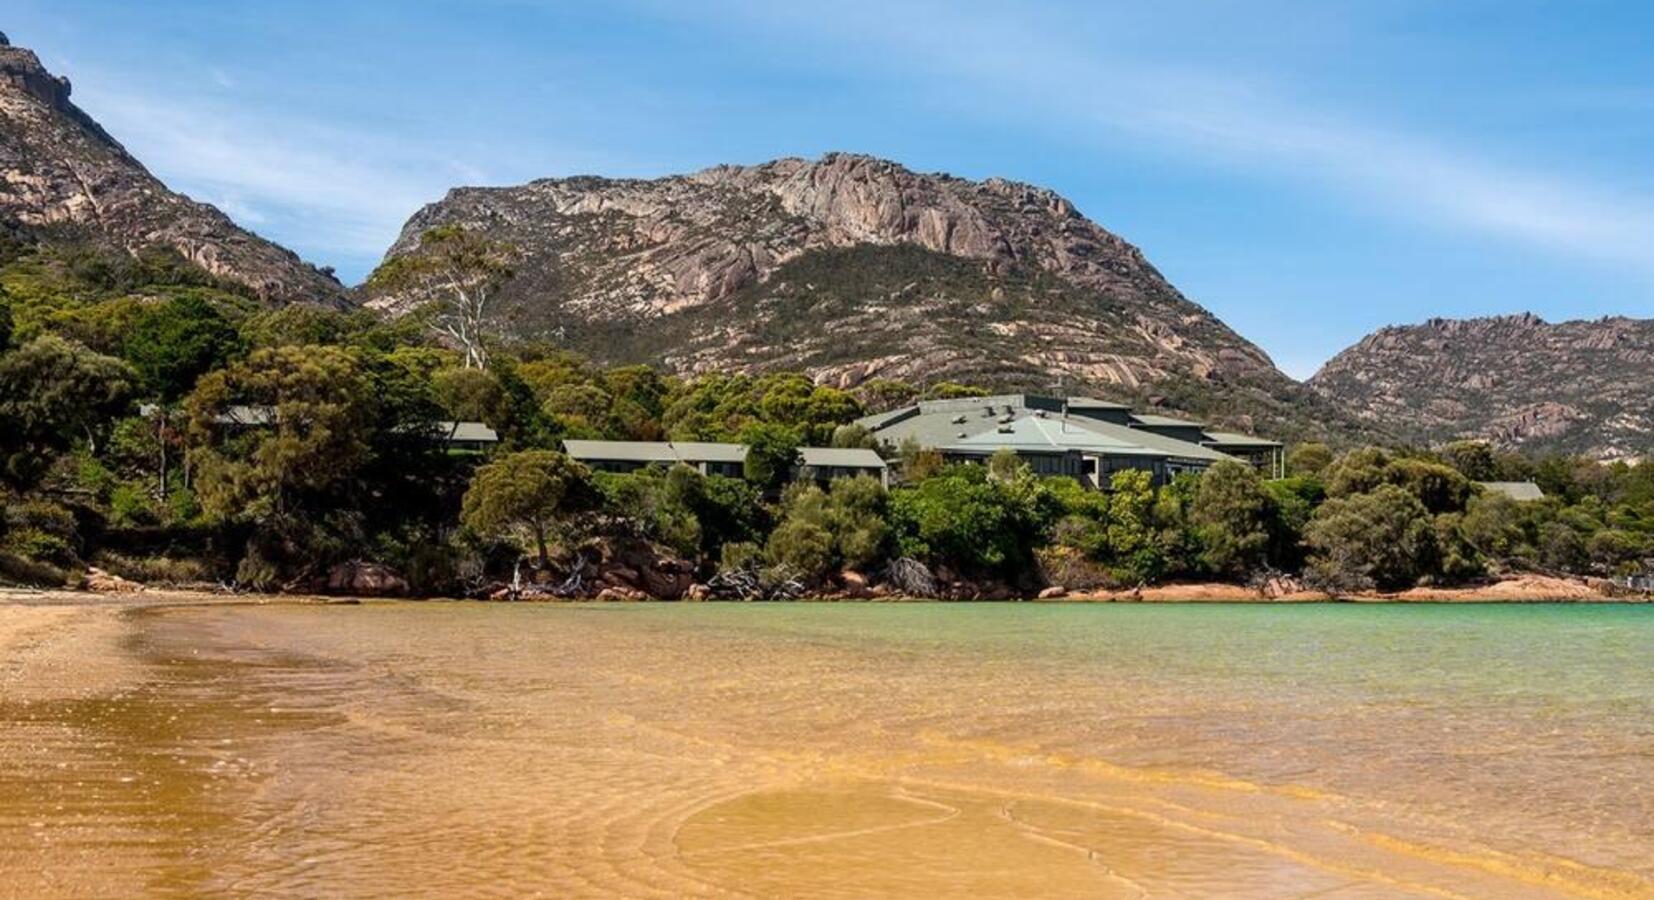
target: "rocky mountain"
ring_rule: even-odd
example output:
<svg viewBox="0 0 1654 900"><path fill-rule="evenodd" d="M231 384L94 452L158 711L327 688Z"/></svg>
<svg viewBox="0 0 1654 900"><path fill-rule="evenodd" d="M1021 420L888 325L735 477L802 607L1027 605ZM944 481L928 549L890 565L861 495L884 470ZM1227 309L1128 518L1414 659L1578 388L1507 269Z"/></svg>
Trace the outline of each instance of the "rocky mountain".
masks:
<svg viewBox="0 0 1654 900"><path fill-rule="evenodd" d="M1279 372L1265 354L1176 290L1135 247L1084 217L1071 203L1049 190L997 178L979 182L911 171L895 163L859 155L831 154L817 160L783 159L755 166L726 166L654 180L550 179L513 187L456 189L410 219L387 258L417 251L420 235L434 226L456 224L481 231L516 248L515 275L500 294L500 311L507 328L519 337L556 340L605 362L656 361L684 373L792 368L845 388L879 377L923 383L956 379L1007 388L1063 389L1199 413L1233 427L1302 434L1322 423L1357 431L1335 409ZM369 301L382 309L407 310L421 298L380 295Z"/></svg>
<svg viewBox="0 0 1654 900"><path fill-rule="evenodd" d="M1382 328L1329 361L1308 383L1323 396L1352 410L1362 420L1389 424L1416 440L1437 441L1463 437L1487 439L1506 447L1581 453L1604 459L1648 456L1654 447L1654 320L1614 318L1553 324L1530 314L1462 320L1433 319L1421 325Z"/></svg>
<svg viewBox="0 0 1654 900"><path fill-rule="evenodd" d="M0 33L0 225L90 239L132 252L156 245L172 248L216 277L247 286L271 302L314 301L345 304L345 290L333 277L301 261L295 254L238 227L216 208L168 190L86 113L70 102L70 82L47 71L32 51L12 46Z"/></svg>

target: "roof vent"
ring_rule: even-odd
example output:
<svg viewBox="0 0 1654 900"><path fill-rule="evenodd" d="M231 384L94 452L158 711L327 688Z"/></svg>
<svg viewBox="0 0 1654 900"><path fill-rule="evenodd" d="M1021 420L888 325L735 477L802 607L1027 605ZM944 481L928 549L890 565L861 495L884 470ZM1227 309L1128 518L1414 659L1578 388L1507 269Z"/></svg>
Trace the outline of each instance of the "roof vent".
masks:
<svg viewBox="0 0 1654 900"><path fill-rule="evenodd" d="M962 431L957 433L956 437L959 439L966 439L968 436L967 432Z"/></svg>
<svg viewBox="0 0 1654 900"><path fill-rule="evenodd" d="M1010 434L1014 433L1014 428L1009 425L1002 425L997 429L1000 434Z"/></svg>
<svg viewBox="0 0 1654 900"><path fill-rule="evenodd" d="M1042 409L1040 410L1036 410L1034 414L1037 418L1043 419L1047 417L1047 412Z"/></svg>
<svg viewBox="0 0 1654 900"><path fill-rule="evenodd" d="M1008 424L1013 421L1013 416L1009 413L1007 413L1000 417L998 421L1002 424Z"/></svg>
<svg viewBox="0 0 1654 900"><path fill-rule="evenodd" d="M967 417L962 414L955 417L951 420L952 424L963 424L967 421Z"/></svg>

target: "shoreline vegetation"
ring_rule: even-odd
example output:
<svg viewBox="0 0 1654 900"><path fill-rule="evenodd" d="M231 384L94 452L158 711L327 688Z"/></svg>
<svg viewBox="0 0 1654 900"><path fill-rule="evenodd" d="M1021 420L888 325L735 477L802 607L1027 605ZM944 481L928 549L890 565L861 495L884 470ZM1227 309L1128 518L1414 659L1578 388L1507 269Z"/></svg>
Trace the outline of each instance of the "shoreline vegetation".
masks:
<svg viewBox="0 0 1654 900"><path fill-rule="evenodd" d="M803 595L786 601L806 603L1038 603L1061 604L1114 603L1178 604L1224 603L1245 604L1339 603L1654 603L1654 594L1626 591L1602 579L1524 575L1475 585L1452 587L1418 587L1392 592L1368 591L1333 593L1308 589L1276 594L1245 585L1219 582L1173 583L1129 589L1049 592L1030 596L954 599L910 596L897 593L864 593L826 592ZM725 602L712 597L698 600L656 598L639 594L611 595L606 598L530 594L513 601L483 597L437 596L410 597L314 593L264 593L200 587L153 587L123 580L103 579L95 587L59 588L0 586L0 604L15 609L18 602L45 602L68 605L96 605L101 599L119 607L123 599L157 605L225 604L246 603L352 604L364 602L403 603L488 603L507 602L552 604Z"/></svg>
<svg viewBox="0 0 1654 900"><path fill-rule="evenodd" d="M399 317L298 304L273 309L168 253L119 254L78 242L0 240L0 584L121 590L186 586L256 594L602 600L1051 599L1147 600L1604 598L1646 589L1654 569L1654 467L1559 456L1531 458L1467 440L1440 446L1327 446L1313 433L1291 435L1283 478L1228 459L1165 481L1140 468L1114 472L1097 490L1071 478L1037 475L1008 448L979 463L950 463L931 447L881 444L857 419L923 398L983 397L987 386L868 379L841 389L791 371L677 377L646 365L604 366L546 342L500 340L485 301L510 251L453 229L428 237L427 261L471 264L461 310L436 287L428 308ZM708 474L683 464L597 472L560 452L565 440L737 442L748 448L739 472ZM874 449L888 460L895 484L864 476L795 481L801 446ZM406 262L376 276L387 284L424 285L427 263ZM486 449L455 443L455 423L474 423L498 439ZM1482 484L1533 481L1544 498L1520 500Z"/></svg>

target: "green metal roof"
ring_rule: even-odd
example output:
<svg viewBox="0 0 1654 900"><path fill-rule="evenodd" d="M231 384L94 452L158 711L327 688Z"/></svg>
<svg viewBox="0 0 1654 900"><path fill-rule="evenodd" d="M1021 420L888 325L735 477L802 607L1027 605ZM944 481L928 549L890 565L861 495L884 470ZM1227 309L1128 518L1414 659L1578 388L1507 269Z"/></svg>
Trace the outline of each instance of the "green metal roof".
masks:
<svg viewBox="0 0 1654 900"><path fill-rule="evenodd" d="M1284 446L1279 442L1273 441L1258 437L1239 433L1207 430L1205 433L1208 439L1207 443L1211 446L1217 447L1252 448L1272 448Z"/></svg>
<svg viewBox="0 0 1654 900"><path fill-rule="evenodd" d="M1522 482L1476 482L1480 487L1489 492L1501 494L1520 502L1526 502L1544 499L1545 495L1542 489L1536 483L1529 481Z"/></svg>
<svg viewBox="0 0 1654 900"><path fill-rule="evenodd" d="M918 406L909 406L865 416L855 421L859 424L871 430L876 430L892 422L918 413Z"/></svg>
<svg viewBox="0 0 1654 900"><path fill-rule="evenodd" d="M575 459L648 463L659 463L745 462L746 447L738 444L692 442L654 442L587 440L564 440L563 445L566 453Z"/></svg>
<svg viewBox="0 0 1654 900"><path fill-rule="evenodd" d="M916 407L903 408L911 414L900 416L889 413L862 419L880 441L896 445L910 439L922 446L962 453L989 453L1002 446L1024 452L1063 452L1069 450L1123 456L1148 456L1213 462L1234 459L1220 450L1147 430L1080 415L1067 416L1043 408L1050 398L1038 398L1042 406L1031 409L1024 404L1025 395L1001 395L990 397L922 402ZM1167 416L1133 416L1144 425L1201 429L1201 425ZM1105 401L1083 398L1069 401L1071 408L1108 409L1125 407Z"/></svg>
<svg viewBox="0 0 1654 900"><path fill-rule="evenodd" d="M1167 427L1185 427L1204 428L1203 424L1178 418L1154 414L1141 414L1133 413L1131 419L1140 425Z"/></svg>
<svg viewBox="0 0 1654 900"><path fill-rule="evenodd" d="M1169 454L1145 446L1140 442L1122 440L1082 427L1073 419L1025 415L1004 426L995 422L994 427L944 447L948 451L971 453L989 453L1005 447L1023 453L1078 451L1120 456L1142 456L1163 457Z"/></svg>
<svg viewBox="0 0 1654 900"><path fill-rule="evenodd" d="M670 442L672 447L679 453L681 459L687 462L725 462L740 463L745 461L747 454L747 447L741 444L701 442Z"/></svg>
<svg viewBox="0 0 1654 900"><path fill-rule="evenodd" d="M475 443L497 443L499 439L497 432L482 422L462 421L442 421L437 423L438 430L448 441Z"/></svg>
<svg viewBox="0 0 1654 900"><path fill-rule="evenodd" d="M1070 397L1065 401L1070 409L1099 409L1128 410L1132 408L1128 405L1094 398L1082 398Z"/></svg>
<svg viewBox="0 0 1654 900"><path fill-rule="evenodd" d="M700 442L652 442L585 440L564 440L563 445L568 455L579 460L670 464L680 462L691 464L712 462L743 463L747 455L747 447L741 444ZM882 469L887 465L875 450L861 448L834 448L800 447L800 457L805 466Z"/></svg>
<svg viewBox="0 0 1654 900"><path fill-rule="evenodd" d="M1122 442L1133 442L1147 448L1160 451L1170 457L1214 462L1235 459L1215 449L1142 429L1086 418L1069 418L1069 423Z"/></svg>
<svg viewBox="0 0 1654 900"><path fill-rule="evenodd" d="M886 468L886 461L874 450L862 448L835 448L805 447L800 449L800 454L803 465L815 467L828 467L882 469Z"/></svg>

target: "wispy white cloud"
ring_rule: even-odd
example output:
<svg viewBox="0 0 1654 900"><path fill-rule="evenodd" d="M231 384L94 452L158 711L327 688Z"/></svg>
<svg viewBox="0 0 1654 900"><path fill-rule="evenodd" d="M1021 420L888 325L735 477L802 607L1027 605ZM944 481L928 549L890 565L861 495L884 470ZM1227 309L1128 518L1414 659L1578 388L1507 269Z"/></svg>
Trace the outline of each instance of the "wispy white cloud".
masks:
<svg viewBox="0 0 1654 900"><path fill-rule="evenodd" d="M305 246L331 246L351 255L384 251L407 216L442 191L434 175L440 166L409 155L397 146L358 132L326 126L299 118L237 109L211 101L153 97L99 82L78 91L100 122L173 187L209 200L225 200L236 208L225 210L246 224L269 223L302 228Z"/></svg>
<svg viewBox="0 0 1654 900"><path fill-rule="evenodd" d="M1095 33L1072 30L1064 16L1040 16L1040 6L1021 6L1013 16L1000 4L889 3L882 0L846 0L828 17L777 4L732 0L723 6L726 22L798 43L820 61L878 68L904 84L926 83L962 108L1016 127L1093 130L1098 141L1128 139L1205 164L1243 169L1336 192L1370 208L1436 228L1452 228L1512 240L1548 253L1608 262L1654 276L1654 200L1572 173L1500 163L1475 150L1455 147L1422 133L1373 123L1367 114L1319 108L1271 85L1200 65L1148 62L1132 47L1096 41Z"/></svg>

